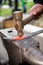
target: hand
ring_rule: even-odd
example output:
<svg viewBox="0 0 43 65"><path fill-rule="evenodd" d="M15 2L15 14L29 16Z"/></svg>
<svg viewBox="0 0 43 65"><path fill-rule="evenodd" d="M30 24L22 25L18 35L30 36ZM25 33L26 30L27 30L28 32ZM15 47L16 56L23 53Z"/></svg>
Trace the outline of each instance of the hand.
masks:
<svg viewBox="0 0 43 65"><path fill-rule="evenodd" d="M43 5L39 4L35 4L30 10L29 13L32 15L34 15L34 19L36 20L40 18L43 10Z"/></svg>
<svg viewBox="0 0 43 65"><path fill-rule="evenodd" d="M30 10L29 13L33 15L36 15L42 12L43 10L43 5L39 4L35 4Z"/></svg>

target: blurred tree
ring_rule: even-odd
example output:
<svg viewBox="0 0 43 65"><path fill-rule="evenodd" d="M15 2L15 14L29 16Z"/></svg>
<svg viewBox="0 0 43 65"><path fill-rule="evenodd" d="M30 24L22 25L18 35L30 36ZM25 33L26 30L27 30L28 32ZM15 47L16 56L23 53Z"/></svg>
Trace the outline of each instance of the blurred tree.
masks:
<svg viewBox="0 0 43 65"><path fill-rule="evenodd" d="M12 0L9 0L9 6L12 7Z"/></svg>
<svg viewBox="0 0 43 65"><path fill-rule="evenodd" d="M2 0L0 0L0 7L2 3Z"/></svg>
<svg viewBox="0 0 43 65"><path fill-rule="evenodd" d="M14 0L14 6L15 4L13 11L13 12L16 11L20 11L20 9L18 9L18 0Z"/></svg>
<svg viewBox="0 0 43 65"><path fill-rule="evenodd" d="M12 0L8 0L9 1L9 6L12 7ZM5 5L6 3L7 0L5 0L4 1Z"/></svg>

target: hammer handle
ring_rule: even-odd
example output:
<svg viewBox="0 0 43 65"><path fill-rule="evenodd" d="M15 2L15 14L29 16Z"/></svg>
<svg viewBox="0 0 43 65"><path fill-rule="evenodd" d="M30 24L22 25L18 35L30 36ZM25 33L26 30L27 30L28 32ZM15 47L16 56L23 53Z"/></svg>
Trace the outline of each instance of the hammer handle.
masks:
<svg viewBox="0 0 43 65"><path fill-rule="evenodd" d="M26 18L22 20L22 22L23 26L27 24L33 20L34 16L35 15L28 14L30 15Z"/></svg>

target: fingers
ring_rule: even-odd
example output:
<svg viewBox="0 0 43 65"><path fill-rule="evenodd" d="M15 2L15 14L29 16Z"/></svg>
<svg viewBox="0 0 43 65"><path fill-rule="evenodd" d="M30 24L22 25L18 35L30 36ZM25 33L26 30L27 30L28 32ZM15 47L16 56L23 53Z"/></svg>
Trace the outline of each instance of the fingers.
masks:
<svg viewBox="0 0 43 65"><path fill-rule="evenodd" d="M41 12L42 12L43 8L43 5L39 4L35 4L30 10L29 13L35 15L36 15Z"/></svg>

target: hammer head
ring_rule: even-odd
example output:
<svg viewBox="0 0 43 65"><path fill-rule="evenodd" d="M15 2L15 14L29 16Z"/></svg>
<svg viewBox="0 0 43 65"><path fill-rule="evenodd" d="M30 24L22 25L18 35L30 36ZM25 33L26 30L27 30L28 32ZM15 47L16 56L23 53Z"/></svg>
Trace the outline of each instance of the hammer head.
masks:
<svg viewBox="0 0 43 65"><path fill-rule="evenodd" d="M22 11L15 11L13 14L14 19L15 21L14 26L17 31L19 36L22 36L23 34L23 30L22 19Z"/></svg>

